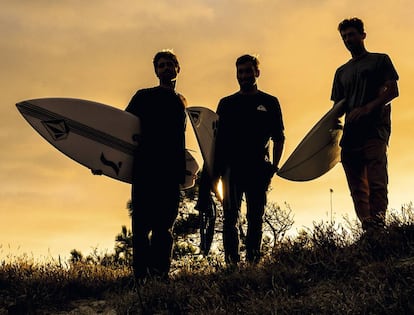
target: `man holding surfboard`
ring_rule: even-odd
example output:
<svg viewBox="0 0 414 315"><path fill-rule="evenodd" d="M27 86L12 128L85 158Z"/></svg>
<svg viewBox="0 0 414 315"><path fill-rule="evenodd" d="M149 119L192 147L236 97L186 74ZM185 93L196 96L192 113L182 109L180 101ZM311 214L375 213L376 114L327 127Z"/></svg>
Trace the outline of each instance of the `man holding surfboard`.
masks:
<svg viewBox="0 0 414 315"><path fill-rule="evenodd" d="M159 86L151 88L138 90L125 110L139 117L141 124L141 133L138 140L139 144L134 159L132 190L133 267L135 276L138 281L150 276L167 278L170 267L173 239L171 232L173 224L178 213L180 190L180 184L184 183L186 166L185 153L185 123L186 119L185 106L185 97L175 92L175 86L180 67L176 56L170 51L160 51L155 56L153 62L155 73L159 80ZM161 190L153 186L155 181L162 181Z"/></svg>
<svg viewBox="0 0 414 315"><path fill-rule="evenodd" d="M284 145L284 129L280 105L277 98L259 90L257 86L257 80L260 74L258 58L250 55L243 55L236 60L236 72L240 90L234 94L221 99L217 107L218 121L218 126L215 145L214 170L214 177L221 177L223 184L223 201L224 223L223 240L226 264L233 265L240 262L238 220L243 194L246 195L248 228L246 238L246 257L249 262L257 263L260 259L263 217L266 200L266 193L273 174L277 171ZM269 139L273 139L273 162L269 161Z"/></svg>
<svg viewBox="0 0 414 315"><path fill-rule="evenodd" d="M356 213L365 231L373 231L383 228L385 221L385 215L388 204L388 197L387 148L391 127L390 115L391 107L390 101L398 96L398 90L397 81L399 77L388 55L379 53L371 53L366 50L364 43L366 36L363 23L359 18L344 19L338 26L339 32L346 47L352 55L352 59L337 69L334 78L331 99L336 103L342 99L346 100L344 110L346 115L343 133L340 143L341 147L341 158Z"/></svg>

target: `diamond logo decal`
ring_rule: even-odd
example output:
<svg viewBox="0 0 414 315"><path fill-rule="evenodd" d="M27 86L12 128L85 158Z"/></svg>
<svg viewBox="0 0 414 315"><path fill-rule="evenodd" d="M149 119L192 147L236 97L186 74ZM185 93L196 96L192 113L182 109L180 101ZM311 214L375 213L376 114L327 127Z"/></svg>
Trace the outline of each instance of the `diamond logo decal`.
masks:
<svg viewBox="0 0 414 315"><path fill-rule="evenodd" d="M51 136L55 141L64 140L68 137L69 132L69 128L65 122L64 120L49 120L47 121L42 121L42 123Z"/></svg>

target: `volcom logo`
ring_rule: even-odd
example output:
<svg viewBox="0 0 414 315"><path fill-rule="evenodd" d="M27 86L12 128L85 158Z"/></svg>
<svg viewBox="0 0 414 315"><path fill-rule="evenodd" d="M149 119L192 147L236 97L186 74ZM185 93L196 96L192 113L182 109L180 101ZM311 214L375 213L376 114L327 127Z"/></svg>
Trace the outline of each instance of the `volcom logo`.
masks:
<svg viewBox="0 0 414 315"><path fill-rule="evenodd" d="M114 162L107 159L106 158L104 154L105 153L101 153L100 159L103 164L110 167L115 171L116 175L119 175L120 168L122 167L122 162L118 162L117 164Z"/></svg>
<svg viewBox="0 0 414 315"><path fill-rule="evenodd" d="M69 128L64 120L50 120L41 122L50 135L55 141L64 140L68 137L69 132Z"/></svg>

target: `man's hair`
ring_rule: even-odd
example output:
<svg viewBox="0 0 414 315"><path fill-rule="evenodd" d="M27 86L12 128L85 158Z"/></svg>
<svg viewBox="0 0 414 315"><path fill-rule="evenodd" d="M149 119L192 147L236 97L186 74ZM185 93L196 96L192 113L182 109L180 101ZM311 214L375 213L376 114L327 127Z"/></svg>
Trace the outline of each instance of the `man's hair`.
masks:
<svg viewBox="0 0 414 315"><path fill-rule="evenodd" d="M259 68L259 61L257 58L257 57L250 55L246 54L241 56L236 60L236 67L242 64L249 63L247 62L251 62L255 69L258 70Z"/></svg>
<svg viewBox="0 0 414 315"><path fill-rule="evenodd" d="M172 50L164 50L157 52L153 59L154 70L155 68L156 70L158 63L158 61L162 58L168 59L172 61L175 65L175 66L179 67L179 63L177 57L173 52Z"/></svg>
<svg viewBox="0 0 414 315"><path fill-rule="evenodd" d="M343 20L343 21L339 23L338 27L338 31L340 32L351 27L356 29L360 34L363 34L364 32L364 25L362 20L358 18L354 17L352 18Z"/></svg>

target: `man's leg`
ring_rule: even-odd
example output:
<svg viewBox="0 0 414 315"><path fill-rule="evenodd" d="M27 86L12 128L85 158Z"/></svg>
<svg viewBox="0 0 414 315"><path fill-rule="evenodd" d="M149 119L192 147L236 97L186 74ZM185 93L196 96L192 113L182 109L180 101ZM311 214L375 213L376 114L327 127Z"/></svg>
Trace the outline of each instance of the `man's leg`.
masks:
<svg viewBox="0 0 414 315"><path fill-rule="evenodd" d="M133 237L132 235L133 257L133 269L136 281L141 280L148 276L148 272L150 253L150 243L149 239L150 225L151 218L147 215L149 210L146 206L146 202L136 185L132 185L132 229Z"/></svg>
<svg viewBox="0 0 414 315"><path fill-rule="evenodd" d="M247 216L248 226L246 240L246 257L249 262L257 263L260 259L261 255L262 229L263 223L263 218L265 206L267 201L266 197L266 193L270 181L268 176L263 176L263 179L257 176L255 181L250 179L246 184L248 188L246 192L247 212Z"/></svg>
<svg viewBox="0 0 414 315"><path fill-rule="evenodd" d="M366 222L370 221L371 217L369 201L369 188L368 184L366 168L361 151L357 151L347 152L342 151L342 162L343 168L345 172L348 185L353 201L355 210L358 217L361 222L364 229L365 229Z"/></svg>
<svg viewBox="0 0 414 315"><path fill-rule="evenodd" d="M370 203L370 214L373 219L379 226L379 227L384 226L386 210L388 206L388 188L387 190L388 183L387 160L387 147L385 143L377 141L368 145L365 151L365 155L367 162L367 175L369 184L370 194L369 205Z"/></svg>
<svg viewBox="0 0 414 315"><path fill-rule="evenodd" d="M223 230L223 244L225 252L225 257L226 263L231 264L237 263L240 261L239 246L239 233L237 225L239 219L239 215L241 203L242 193L229 170L222 178L223 186L223 213L224 217Z"/></svg>
<svg viewBox="0 0 414 315"><path fill-rule="evenodd" d="M204 256L209 253L211 245L214 235L214 227L216 219L216 206L213 199L211 195L212 189L212 181L208 173L206 166L204 165L199 183L198 198L197 202L194 208L199 211L200 239L200 249Z"/></svg>
<svg viewBox="0 0 414 315"><path fill-rule="evenodd" d="M155 276L168 277L168 273L170 269L173 244L172 228L178 214L179 198L179 185L174 183L172 184L165 184L163 196L158 200L154 200L152 220L151 250L150 265L149 267L151 274Z"/></svg>

